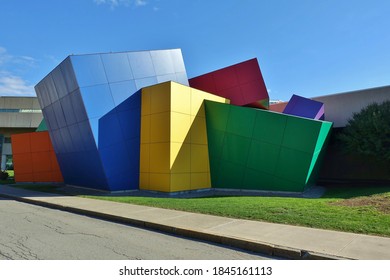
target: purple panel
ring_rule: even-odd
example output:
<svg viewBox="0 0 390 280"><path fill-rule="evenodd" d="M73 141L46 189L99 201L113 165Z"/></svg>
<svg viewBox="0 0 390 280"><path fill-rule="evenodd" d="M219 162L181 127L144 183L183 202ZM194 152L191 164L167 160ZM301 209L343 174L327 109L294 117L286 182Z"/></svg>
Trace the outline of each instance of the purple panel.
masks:
<svg viewBox="0 0 390 280"><path fill-rule="evenodd" d="M324 114L324 105L322 102L316 101L303 97L297 95L293 95L284 110L283 113L312 119L320 119Z"/></svg>

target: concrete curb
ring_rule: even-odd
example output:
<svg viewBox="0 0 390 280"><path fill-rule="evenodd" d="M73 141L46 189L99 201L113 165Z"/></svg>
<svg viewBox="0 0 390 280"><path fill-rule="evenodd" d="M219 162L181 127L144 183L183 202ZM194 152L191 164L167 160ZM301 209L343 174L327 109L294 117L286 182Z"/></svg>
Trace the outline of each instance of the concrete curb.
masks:
<svg viewBox="0 0 390 280"><path fill-rule="evenodd" d="M348 259L344 257L329 255L317 252L296 249L275 244L255 242L250 240L246 240L225 236L190 230L178 227L173 227L158 223L147 222L140 220L102 213L74 207L70 207L42 201L39 201L27 198L3 194L0 194L0 197L7 198L22 202L49 208L65 211L76 214L81 214L90 217L133 226L141 228L155 230L174 235L205 241L211 242L231 247L277 257L298 260L337 260Z"/></svg>

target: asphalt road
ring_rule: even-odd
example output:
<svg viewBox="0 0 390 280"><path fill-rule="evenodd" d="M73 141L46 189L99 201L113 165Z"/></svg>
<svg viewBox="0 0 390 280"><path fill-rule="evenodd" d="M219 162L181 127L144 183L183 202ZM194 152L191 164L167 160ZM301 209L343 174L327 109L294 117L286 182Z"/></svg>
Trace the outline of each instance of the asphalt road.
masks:
<svg viewBox="0 0 390 280"><path fill-rule="evenodd" d="M118 224L60 211L0 198L0 259L14 259L21 260L25 259L64 260L116 260L125 259L156 260L171 260L175 259L192 260L196 259L201 260L229 260L244 259L251 260L268 258L257 254L253 254L211 244L177 237L124 225Z"/></svg>

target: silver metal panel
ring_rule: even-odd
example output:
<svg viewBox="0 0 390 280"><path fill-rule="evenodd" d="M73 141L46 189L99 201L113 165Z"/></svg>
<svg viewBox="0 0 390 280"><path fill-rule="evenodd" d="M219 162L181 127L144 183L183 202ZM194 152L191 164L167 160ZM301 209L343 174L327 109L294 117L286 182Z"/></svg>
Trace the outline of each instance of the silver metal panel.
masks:
<svg viewBox="0 0 390 280"><path fill-rule="evenodd" d="M156 75L161 75L172 74L176 72L174 66L171 56L171 54L170 50L160 50L156 51L150 51L150 55L151 55Z"/></svg>
<svg viewBox="0 0 390 280"><path fill-rule="evenodd" d="M98 53L93 55L86 55L72 56L70 57L73 67L74 71L79 87L84 87L97 85L106 83L108 82L106 76L104 68L101 57Z"/></svg>
<svg viewBox="0 0 390 280"><path fill-rule="evenodd" d="M186 72L180 72L182 73L178 73L174 74L176 75L176 81L181 84L188 86L189 86L188 78Z"/></svg>
<svg viewBox="0 0 390 280"><path fill-rule="evenodd" d="M168 81L176 81L177 79L176 75L174 72L173 74L163 75L157 76L157 82L160 83Z"/></svg>
<svg viewBox="0 0 390 280"><path fill-rule="evenodd" d="M58 123L54 112L53 105L54 104L47 106L44 110L45 120L48 124L49 123L51 130L55 130L59 129Z"/></svg>
<svg viewBox="0 0 390 280"><path fill-rule="evenodd" d="M67 126L64 114L61 106L60 101L56 101L58 102L53 103L53 109L57 122L59 128L63 128L63 127Z"/></svg>
<svg viewBox="0 0 390 280"><path fill-rule="evenodd" d="M49 100L48 93L44 81L42 81L35 86L35 89L40 106L42 109L49 105L50 101Z"/></svg>
<svg viewBox="0 0 390 280"><path fill-rule="evenodd" d="M62 73L60 65L59 64L51 73L57 92L57 95L55 95L49 94L52 100L52 103L55 103L54 102L68 94L68 92L66 84L63 73Z"/></svg>
<svg viewBox="0 0 390 280"><path fill-rule="evenodd" d="M158 82L157 77L155 76L152 77L140 79L135 80L135 82L137 90L141 89L141 88L157 84Z"/></svg>
<svg viewBox="0 0 390 280"><path fill-rule="evenodd" d="M131 80L133 79L133 75L128 58L126 53L110 53L108 54L102 54L101 56L103 63L106 75L109 83L113 83L118 82Z"/></svg>
<svg viewBox="0 0 390 280"><path fill-rule="evenodd" d="M171 58L174 66L175 72L186 72L186 70L183 58L182 53L180 49L172 49L171 51L170 49Z"/></svg>
<svg viewBox="0 0 390 280"><path fill-rule="evenodd" d="M77 122L81 122L87 120L87 116L84 105L82 100L80 91L78 90L76 90L69 95L70 97L72 106Z"/></svg>
<svg viewBox="0 0 390 280"><path fill-rule="evenodd" d="M90 87L80 88L80 90L84 105L89 119L98 117L100 118L114 108L115 104L108 84L93 86Z"/></svg>
<svg viewBox="0 0 390 280"><path fill-rule="evenodd" d="M58 95L57 91L52 74L49 74L45 79L45 84L48 95L49 100L49 104L52 104L58 100Z"/></svg>
<svg viewBox="0 0 390 280"><path fill-rule="evenodd" d="M149 51L146 51L142 52L132 52L128 53L128 56L131 67L134 77L134 79L139 79L147 77L155 76L154 66L153 65L151 56Z"/></svg>
<svg viewBox="0 0 390 280"><path fill-rule="evenodd" d="M114 102L115 106L119 105L119 104L125 100L137 91L137 90L134 79L130 81L115 83L113 83L109 85Z"/></svg>
<svg viewBox="0 0 390 280"><path fill-rule="evenodd" d="M60 65L61 71L63 75L64 80L67 88L67 92L69 93L72 92L78 88L77 80L76 79L70 59L70 57L67 57Z"/></svg>

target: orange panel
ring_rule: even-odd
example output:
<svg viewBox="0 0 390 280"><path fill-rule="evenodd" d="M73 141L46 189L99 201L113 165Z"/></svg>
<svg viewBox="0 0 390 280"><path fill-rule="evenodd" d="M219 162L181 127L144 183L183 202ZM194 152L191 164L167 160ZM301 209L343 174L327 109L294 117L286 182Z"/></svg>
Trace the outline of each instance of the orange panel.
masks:
<svg viewBox="0 0 390 280"><path fill-rule="evenodd" d="M32 164L32 160L31 153L25 153L23 154L15 154L13 155L14 169L15 174L21 174L32 173L33 171Z"/></svg>
<svg viewBox="0 0 390 280"><path fill-rule="evenodd" d="M15 171L15 177L14 177L16 182L33 182L33 180L34 182L33 173L21 174L17 174Z"/></svg>
<svg viewBox="0 0 390 280"><path fill-rule="evenodd" d="M49 135L47 131L42 131L44 132L39 132L31 133L30 137L31 139L31 151L34 152L38 152L49 151L52 146L51 141L49 137Z"/></svg>
<svg viewBox="0 0 390 280"><path fill-rule="evenodd" d="M11 136L12 146L13 155L19 154L22 153L27 153L31 151L30 136L31 133L24 133L22 134L16 134Z"/></svg>
<svg viewBox="0 0 390 280"><path fill-rule="evenodd" d="M34 174L33 172L34 182L52 182L53 180L52 172L35 172Z"/></svg>
<svg viewBox="0 0 390 280"><path fill-rule="evenodd" d="M282 103L270 104L269 109L270 111L279 112L283 112L283 111L287 105L287 102L280 102Z"/></svg>
<svg viewBox="0 0 390 280"><path fill-rule="evenodd" d="M34 153L31 153L32 158L32 162L33 172L50 172L52 169L51 164L51 160L49 152L38 152Z"/></svg>

